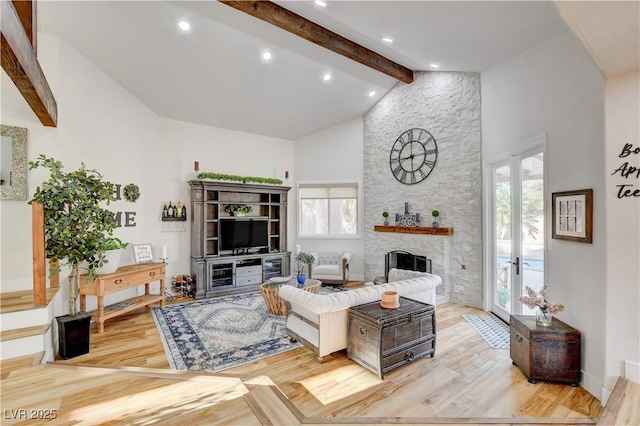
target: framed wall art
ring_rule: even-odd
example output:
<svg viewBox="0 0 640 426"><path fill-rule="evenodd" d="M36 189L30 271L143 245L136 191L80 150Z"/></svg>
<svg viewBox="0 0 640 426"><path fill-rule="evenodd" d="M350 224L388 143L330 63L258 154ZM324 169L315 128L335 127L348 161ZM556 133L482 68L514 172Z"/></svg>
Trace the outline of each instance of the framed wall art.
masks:
<svg viewBox="0 0 640 426"><path fill-rule="evenodd" d="M134 261L136 263L153 262L153 257L152 248L151 244L139 244L137 245L132 245L133 249Z"/></svg>
<svg viewBox="0 0 640 426"><path fill-rule="evenodd" d="M578 190L552 193L552 238L557 239L577 242L592 243L592 239L593 189Z"/></svg>

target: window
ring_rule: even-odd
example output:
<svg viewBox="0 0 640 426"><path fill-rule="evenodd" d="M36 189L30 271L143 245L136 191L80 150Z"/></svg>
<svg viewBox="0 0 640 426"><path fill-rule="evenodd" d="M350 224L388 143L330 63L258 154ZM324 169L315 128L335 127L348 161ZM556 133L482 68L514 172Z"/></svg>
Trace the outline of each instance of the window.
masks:
<svg viewBox="0 0 640 426"><path fill-rule="evenodd" d="M328 236L332 237L351 236L357 236L359 232L358 221L358 183L347 183L315 184L307 183L298 185L299 207L298 212L299 236Z"/></svg>

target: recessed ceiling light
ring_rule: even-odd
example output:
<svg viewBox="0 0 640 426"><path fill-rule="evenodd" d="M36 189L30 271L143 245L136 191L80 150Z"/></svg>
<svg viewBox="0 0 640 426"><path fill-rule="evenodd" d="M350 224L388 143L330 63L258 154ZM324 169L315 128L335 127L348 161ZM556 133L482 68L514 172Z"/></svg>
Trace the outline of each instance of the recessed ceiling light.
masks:
<svg viewBox="0 0 640 426"><path fill-rule="evenodd" d="M376 92L377 91L370 91L368 94L369 97L371 97L375 96Z"/></svg>
<svg viewBox="0 0 640 426"><path fill-rule="evenodd" d="M325 81L328 81L332 79L332 75L330 74L325 74L323 77L324 82Z"/></svg>
<svg viewBox="0 0 640 426"><path fill-rule="evenodd" d="M178 26L180 30L185 31L185 32L190 30L190 26L189 22L182 20L178 22Z"/></svg>
<svg viewBox="0 0 640 426"><path fill-rule="evenodd" d="M314 1L315 5L316 5L320 7L326 7L327 3L321 0L316 0Z"/></svg>
<svg viewBox="0 0 640 426"><path fill-rule="evenodd" d="M262 58L267 61L273 58L271 52L267 51L266 51L262 53Z"/></svg>
<svg viewBox="0 0 640 426"><path fill-rule="evenodd" d="M431 63L430 66L432 68L436 68L436 69L440 67L440 65L436 63Z"/></svg>
<svg viewBox="0 0 640 426"><path fill-rule="evenodd" d="M383 36L382 41L386 43L391 44L393 43L393 38L389 37L384 37Z"/></svg>

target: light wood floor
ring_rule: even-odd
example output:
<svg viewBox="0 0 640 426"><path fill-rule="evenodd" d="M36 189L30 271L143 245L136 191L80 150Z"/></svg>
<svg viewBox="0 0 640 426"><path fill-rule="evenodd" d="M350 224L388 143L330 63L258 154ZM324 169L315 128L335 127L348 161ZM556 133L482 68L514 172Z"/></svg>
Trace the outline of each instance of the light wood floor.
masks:
<svg viewBox="0 0 640 426"><path fill-rule="evenodd" d="M2 363L2 408L58 408L58 418L73 423L81 419L91 425L97 411L104 416L100 422L134 424L160 422L173 423L177 421L202 424L251 424L270 423L252 413L248 390L257 383L267 382L278 387L299 411L300 417L320 423L413 423L555 423L594 424L604 410L599 402L583 389L559 384L546 383L530 384L520 370L511 363L508 350L491 349L461 316L466 313L481 314L477 309L448 303L437 307L437 344L435 357L423 359L388 373L383 381L357 364L348 360L344 352L333 354L323 363L318 363L314 354L303 347L228 370L214 378L204 375L186 374L170 370L159 335L150 313L143 310L108 321L101 335L92 330L90 353L73 359L56 361L54 368L41 367L23 368L21 364ZM106 369L87 368L69 371L64 368L79 366L106 367ZM109 410L119 416L106 415Z"/></svg>

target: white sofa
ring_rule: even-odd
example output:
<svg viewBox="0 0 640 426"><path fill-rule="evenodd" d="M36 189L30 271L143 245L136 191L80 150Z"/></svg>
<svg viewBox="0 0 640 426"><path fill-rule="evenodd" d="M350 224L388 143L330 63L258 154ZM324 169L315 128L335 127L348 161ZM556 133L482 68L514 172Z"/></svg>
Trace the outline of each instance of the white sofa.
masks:
<svg viewBox="0 0 640 426"><path fill-rule="evenodd" d="M282 286L279 291L280 297L291 303L291 310L286 322L287 333L290 338L298 341L313 351L320 361L328 354L347 348L347 312L350 307L380 300L384 291L393 290L402 296L434 305L436 304L436 287L442 283L441 276L421 272L392 269L389 273L389 283L377 285L365 285L365 287L328 294L314 294L304 291L293 286Z"/></svg>

